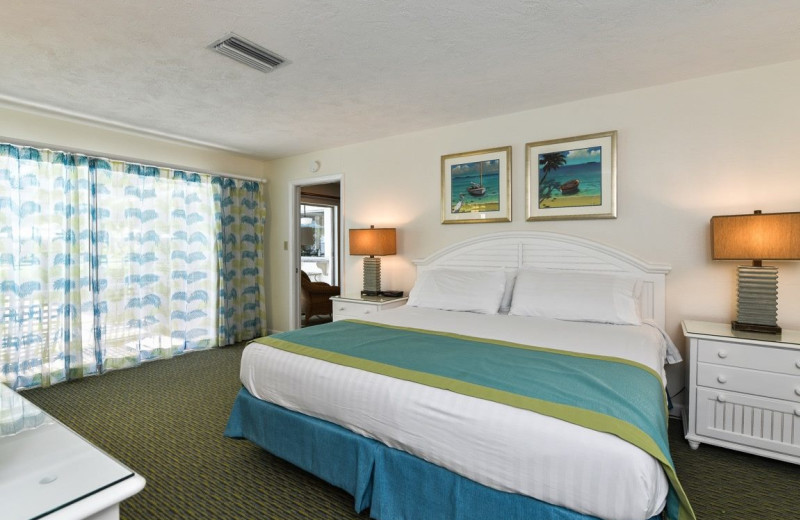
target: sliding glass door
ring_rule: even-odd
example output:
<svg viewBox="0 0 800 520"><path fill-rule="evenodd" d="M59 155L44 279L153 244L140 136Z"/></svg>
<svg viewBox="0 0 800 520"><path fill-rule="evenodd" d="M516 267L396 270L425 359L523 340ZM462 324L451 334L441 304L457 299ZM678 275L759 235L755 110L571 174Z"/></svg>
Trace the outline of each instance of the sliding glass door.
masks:
<svg viewBox="0 0 800 520"><path fill-rule="evenodd" d="M338 285L338 206L330 205L318 204L301 204L300 229L301 268L309 277L313 281L319 281L334 285Z"/></svg>

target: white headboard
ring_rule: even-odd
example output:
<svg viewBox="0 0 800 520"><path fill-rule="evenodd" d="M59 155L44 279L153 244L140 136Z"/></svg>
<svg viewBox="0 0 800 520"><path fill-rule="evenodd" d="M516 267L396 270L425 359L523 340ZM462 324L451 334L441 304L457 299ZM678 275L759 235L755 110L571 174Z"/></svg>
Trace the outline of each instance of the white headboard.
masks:
<svg viewBox="0 0 800 520"><path fill-rule="evenodd" d="M550 232L532 231L513 231L482 235L447 247L423 259L413 261L419 271L434 267L467 267L480 268L499 267L511 269L530 267L564 270L604 272L632 275L643 281L640 303L642 317L656 321L661 327L665 327L665 276L672 269L669 265L647 263L624 252L602 244L574 236Z"/></svg>

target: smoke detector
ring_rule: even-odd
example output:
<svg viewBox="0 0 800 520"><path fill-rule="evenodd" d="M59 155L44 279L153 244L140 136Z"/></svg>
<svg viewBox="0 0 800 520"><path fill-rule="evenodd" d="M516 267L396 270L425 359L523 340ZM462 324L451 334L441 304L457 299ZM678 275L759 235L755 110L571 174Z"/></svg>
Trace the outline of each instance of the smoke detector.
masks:
<svg viewBox="0 0 800 520"><path fill-rule="evenodd" d="M252 42L233 33L230 33L223 38L212 43L209 48L224 55L251 67L264 72L269 72L287 61L282 57Z"/></svg>

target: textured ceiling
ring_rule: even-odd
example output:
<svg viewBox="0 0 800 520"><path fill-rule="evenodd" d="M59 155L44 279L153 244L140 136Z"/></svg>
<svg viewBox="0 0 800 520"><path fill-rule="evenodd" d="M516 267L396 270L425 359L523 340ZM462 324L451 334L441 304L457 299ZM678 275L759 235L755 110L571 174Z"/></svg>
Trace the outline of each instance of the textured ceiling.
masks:
<svg viewBox="0 0 800 520"><path fill-rule="evenodd" d="M800 59L800 2L796 0L528 0L407 0L82 0L76 3L59 0L4 0L0 38L0 100L11 105L27 105L87 119L170 136L269 159L690 78ZM209 50L206 46L232 31L289 59L289 64L265 74Z"/></svg>

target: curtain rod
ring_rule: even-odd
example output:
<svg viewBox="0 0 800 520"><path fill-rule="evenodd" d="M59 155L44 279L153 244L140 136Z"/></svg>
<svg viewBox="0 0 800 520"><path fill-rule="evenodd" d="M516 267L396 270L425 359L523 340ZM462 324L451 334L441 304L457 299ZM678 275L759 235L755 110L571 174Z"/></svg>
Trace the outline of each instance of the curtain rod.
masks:
<svg viewBox="0 0 800 520"><path fill-rule="evenodd" d="M65 149L62 147L39 142L11 139L2 136L1 141L13 146L26 146L45 149L67 153L76 153L100 159L105 159L111 161L116 161L127 162L144 166L150 166L168 168L173 170L188 171L188 172L254 182L263 183L268 183L268 179L261 179L252 177L242 176L234 174L203 171L194 168L160 162L154 161L147 162L140 159L131 158L122 156L114 156L85 150L73 149Z"/></svg>

